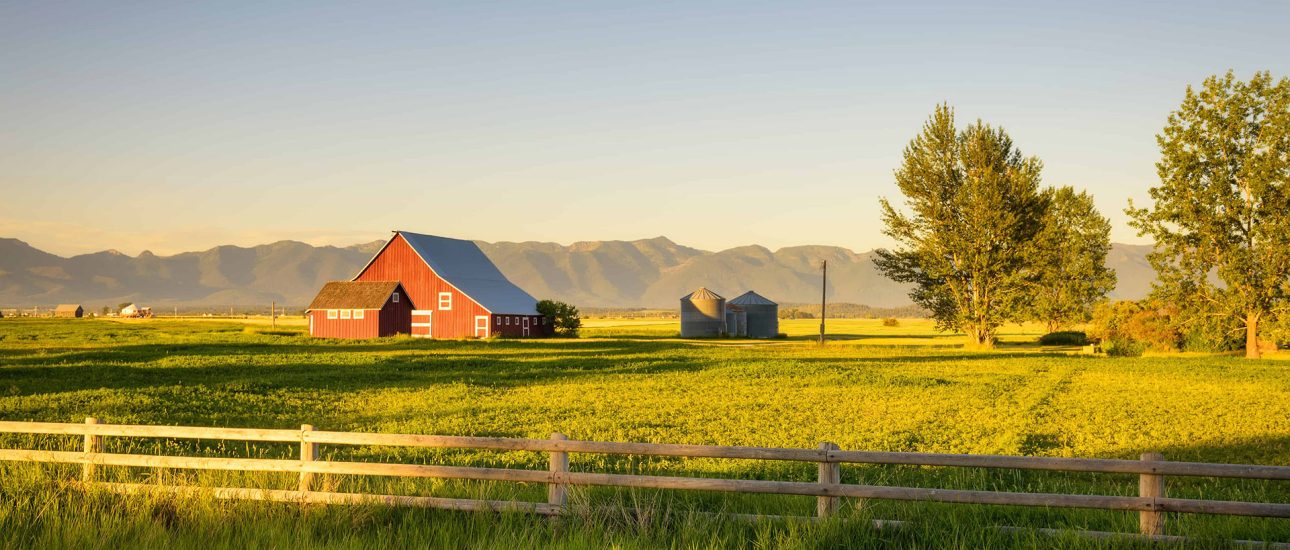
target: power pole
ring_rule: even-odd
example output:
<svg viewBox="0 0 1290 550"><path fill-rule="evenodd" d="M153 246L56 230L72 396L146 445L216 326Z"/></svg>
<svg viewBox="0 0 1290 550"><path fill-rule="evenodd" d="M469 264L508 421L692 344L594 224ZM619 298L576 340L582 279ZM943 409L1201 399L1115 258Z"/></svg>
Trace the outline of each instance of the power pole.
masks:
<svg viewBox="0 0 1290 550"><path fill-rule="evenodd" d="M271 325L272 329L276 329L276 301L271 301Z"/></svg>
<svg viewBox="0 0 1290 550"><path fill-rule="evenodd" d="M825 325L826 315L827 293L827 260L822 260L822 283L821 316L819 341L819 345L823 345L825 341Z"/></svg>

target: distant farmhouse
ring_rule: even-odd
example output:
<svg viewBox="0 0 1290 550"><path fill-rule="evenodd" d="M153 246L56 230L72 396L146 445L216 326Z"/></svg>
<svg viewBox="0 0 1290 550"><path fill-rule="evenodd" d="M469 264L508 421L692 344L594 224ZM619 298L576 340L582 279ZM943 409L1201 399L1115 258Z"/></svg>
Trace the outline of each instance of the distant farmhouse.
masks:
<svg viewBox="0 0 1290 550"><path fill-rule="evenodd" d="M82 306L78 304L59 304L54 311L54 317L75 318L81 318L85 314Z"/></svg>
<svg viewBox="0 0 1290 550"><path fill-rule="evenodd" d="M129 318L144 318L152 316L152 312L151 307L141 306L131 303L124 307L119 312L119 316Z"/></svg>
<svg viewBox="0 0 1290 550"><path fill-rule="evenodd" d="M368 328L359 329L354 322L352 310L376 304L351 297L359 292L358 288L328 283L310 307L311 335L325 337L362 338L375 336L372 331L391 330L428 338L484 338L503 335L513 337L544 337L552 335L552 328L536 310L537 300L507 279L474 242L396 230L393 236L360 271L351 282L384 283L391 297L397 294L404 306L396 307L383 301L379 307L393 311L390 315L402 316L403 307L408 307L406 329L401 319L376 329ZM350 310L350 324L340 329L340 316L346 309ZM331 309L337 310L337 319L318 318ZM337 295L336 302L323 294ZM320 307L334 303L336 307Z"/></svg>

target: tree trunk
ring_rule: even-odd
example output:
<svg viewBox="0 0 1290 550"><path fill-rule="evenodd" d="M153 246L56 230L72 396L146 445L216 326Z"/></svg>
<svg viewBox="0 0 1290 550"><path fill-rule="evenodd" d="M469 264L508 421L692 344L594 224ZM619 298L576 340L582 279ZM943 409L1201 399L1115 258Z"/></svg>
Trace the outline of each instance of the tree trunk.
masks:
<svg viewBox="0 0 1290 550"><path fill-rule="evenodd" d="M1254 312L1247 312L1246 321L1246 341L1245 345L1246 351L1245 357L1251 359L1259 359L1261 356L1259 348L1258 335L1258 330L1259 314Z"/></svg>

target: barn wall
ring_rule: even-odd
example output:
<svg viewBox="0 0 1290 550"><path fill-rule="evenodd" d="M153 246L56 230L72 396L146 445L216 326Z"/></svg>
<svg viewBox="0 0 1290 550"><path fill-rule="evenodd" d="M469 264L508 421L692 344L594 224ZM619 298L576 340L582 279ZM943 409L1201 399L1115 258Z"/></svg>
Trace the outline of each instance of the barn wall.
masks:
<svg viewBox="0 0 1290 550"><path fill-rule="evenodd" d="M530 321L530 337L543 337L552 335L551 327L544 322L541 326L536 323L543 317L539 315L528 316L514 315L495 315L491 318L493 334L511 337L522 337L523 333L522 317L528 317ZM500 325L497 323L499 319L503 322ZM506 322L509 318L510 324Z"/></svg>
<svg viewBox="0 0 1290 550"><path fill-rule="evenodd" d="M417 309L432 310L432 337L437 338L475 338L474 322L477 315L488 316L489 312L437 276L433 272L399 234L394 238L354 280L359 281L400 281ZM438 309L438 292L451 292L453 296L452 310L442 311Z"/></svg>
<svg viewBox="0 0 1290 550"><path fill-rule="evenodd" d="M377 311L367 310L362 320L344 319L327 319L327 310L313 310L309 311L313 324L312 335L317 337L336 338L372 338L380 336L380 316Z"/></svg>
<svg viewBox="0 0 1290 550"><path fill-rule="evenodd" d="M411 334L411 314L413 310L412 303L409 299L402 299L397 304L388 299L380 313L381 335L386 336L397 334ZM399 292L407 292L404 288Z"/></svg>

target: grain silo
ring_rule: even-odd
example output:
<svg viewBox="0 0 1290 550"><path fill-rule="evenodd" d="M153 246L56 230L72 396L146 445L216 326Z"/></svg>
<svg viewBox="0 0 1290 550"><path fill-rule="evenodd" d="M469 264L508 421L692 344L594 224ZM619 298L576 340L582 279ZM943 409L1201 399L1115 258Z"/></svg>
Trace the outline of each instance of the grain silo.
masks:
<svg viewBox="0 0 1290 550"><path fill-rule="evenodd" d="M775 338L778 334L778 304L752 291L748 292L730 301L730 305L742 309L746 318L744 335L751 338Z"/></svg>
<svg viewBox="0 0 1290 550"><path fill-rule="evenodd" d="M720 337L725 331L725 299L708 289L702 287L694 292L680 299L681 323L681 337L685 338L702 337Z"/></svg>

